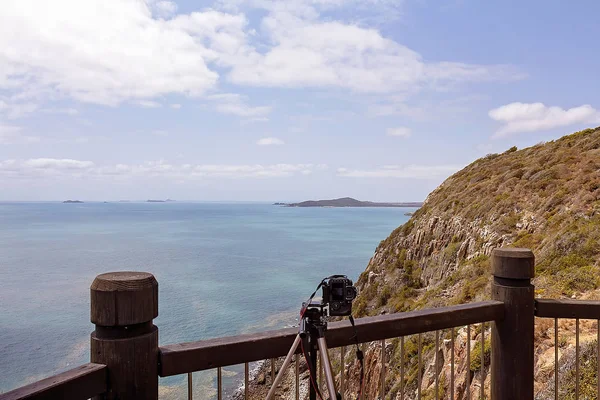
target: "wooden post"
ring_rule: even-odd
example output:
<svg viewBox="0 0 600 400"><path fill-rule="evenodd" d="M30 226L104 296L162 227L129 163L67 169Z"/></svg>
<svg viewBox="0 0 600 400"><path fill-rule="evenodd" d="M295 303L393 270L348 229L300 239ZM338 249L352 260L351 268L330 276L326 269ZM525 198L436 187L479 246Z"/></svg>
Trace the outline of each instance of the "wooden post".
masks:
<svg viewBox="0 0 600 400"><path fill-rule="evenodd" d="M96 397L96 399L120 400L141 399L158 400L158 328L151 322L158 314L158 283L152 274L141 272L114 272L98 275L91 285L91 322L95 324L95 330L91 335L91 359L93 363L105 364L108 368L108 389L106 395Z"/></svg>
<svg viewBox="0 0 600 400"><path fill-rule="evenodd" d="M502 248L493 250L492 257L492 272L494 279L492 286L492 299L504 302L505 310L504 319L495 321L492 326L492 362L491 399L508 399L533 400L534 396L533 374L534 364L534 288L530 281L534 276L534 256L530 249L512 248Z"/></svg>

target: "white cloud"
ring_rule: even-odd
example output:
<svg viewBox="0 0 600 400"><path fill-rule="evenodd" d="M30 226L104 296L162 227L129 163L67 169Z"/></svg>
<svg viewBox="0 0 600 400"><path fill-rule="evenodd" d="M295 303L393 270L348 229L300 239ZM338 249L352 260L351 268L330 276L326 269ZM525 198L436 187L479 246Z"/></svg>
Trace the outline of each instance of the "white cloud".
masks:
<svg viewBox="0 0 600 400"><path fill-rule="evenodd" d="M24 162L24 166L29 167L36 169L44 169L67 170L74 170L87 169L93 167L94 163L90 161L82 161L70 159L37 158L39 159L30 159Z"/></svg>
<svg viewBox="0 0 600 400"><path fill-rule="evenodd" d="M297 175L305 175L328 168L325 164L272 164L268 165L256 164L239 165L219 164L171 164L164 161L147 162L142 164L97 165L93 162L67 159L40 158L19 161L14 159L0 161L0 176L17 176L29 178L44 177L61 177L111 179L155 178L180 179L229 178L264 178L287 177Z"/></svg>
<svg viewBox="0 0 600 400"><path fill-rule="evenodd" d="M266 137L268 138L263 138L257 141L257 144L263 146L278 145L282 145L286 142L278 138L272 137Z"/></svg>
<svg viewBox="0 0 600 400"><path fill-rule="evenodd" d="M38 106L34 103L30 102L21 102L17 100L6 98L8 99L2 100L0 98L0 114L4 114L6 118L11 119L15 119L20 118L33 112L37 110ZM0 69L0 80L1 78L1 71ZM1 79L0 81L0 89L1 87Z"/></svg>
<svg viewBox="0 0 600 400"><path fill-rule="evenodd" d="M463 168L462 166L452 165L423 166L419 165L398 166L392 165L381 167L377 169L367 170L340 168L337 169L337 175L343 177L366 178L393 178L416 179L428 179L443 178L448 176Z"/></svg>
<svg viewBox="0 0 600 400"><path fill-rule="evenodd" d="M0 145L15 144L20 144L35 143L40 141L40 138L36 136L28 136L22 134L22 128L18 126L8 125L4 125L0 124Z"/></svg>
<svg viewBox="0 0 600 400"><path fill-rule="evenodd" d="M491 118L504 124L493 136L495 138L500 138L523 132L531 132L543 130L548 130L560 127L581 123L600 123L600 111L595 109L589 105L584 105L567 109L555 106L549 107L541 103L525 103L515 102L490 110L489 115Z"/></svg>
<svg viewBox="0 0 600 400"><path fill-rule="evenodd" d="M78 123L79 123L87 127L90 127L94 125L92 121L88 119L83 118L79 118L77 119Z"/></svg>
<svg viewBox="0 0 600 400"><path fill-rule="evenodd" d="M74 108L47 108L42 110L40 110L46 113L53 114L63 114L72 116L77 115L79 114L78 110Z"/></svg>
<svg viewBox="0 0 600 400"><path fill-rule="evenodd" d="M429 88L445 87L465 82L520 79L524 75L511 66L497 65L478 65L455 62L428 63L423 60L420 54L390 39L383 37L377 30L337 21L325 21L319 18L319 11L308 2L295 2L282 4L278 2L258 2L270 12L262 21L262 33L272 45L261 52L253 50L230 66L229 80L238 84L258 86L285 87L339 87L362 92L411 92ZM343 2L327 2L339 4Z"/></svg>
<svg viewBox="0 0 600 400"><path fill-rule="evenodd" d="M153 10L157 16L164 18L169 18L176 14L178 8L177 4L171 1L167 1L161 0L162 1L151 2Z"/></svg>
<svg viewBox="0 0 600 400"><path fill-rule="evenodd" d="M428 121L432 116L443 117L443 119L458 118L465 118L459 114L472 113L482 101L488 100L489 96L478 94L458 95L454 95L450 98L443 100L433 100L429 98L416 101L410 99L411 93L400 95L394 94L383 96L378 96L367 104L367 109L368 115L374 117L397 115L411 118L409 119Z"/></svg>
<svg viewBox="0 0 600 400"><path fill-rule="evenodd" d="M183 15L167 20L153 18L150 6L146 2L135 0L58 0L50 2L41 2L34 0L11 0L3 2L0 19L0 88L34 96L48 92L50 97L68 96L80 101L112 105L127 100L144 100L170 93L199 96L217 84L218 74L208 68L207 63L214 61L227 51L238 51L243 42L246 21L243 16L223 13L211 10Z"/></svg>
<svg viewBox="0 0 600 400"><path fill-rule="evenodd" d="M22 128L18 126L6 125L0 125L0 134L9 134L21 132Z"/></svg>
<svg viewBox="0 0 600 400"><path fill-rule="evenodd" d="M173 109L180 109L182 107L181 104L172 104L169 106Z"/></svg>
<svg viewBox="0 0 600 400"><path fill-rule="evenodd" d="M364 9L395 7L392 0L347 1L337 0L291 1L287 2L252 0L249 6L266 9L266 13L248 13L263 18L251 25L261 27L257 33L235 6L246 2L232 1L224 12L209 9L186 14L177 14L177 5L172 1L106 0L55 0L50 2L33 0L8 0L3 2L0 19L0 89L18 94L22 105L35 104L43 99L69 98L97 104L116 105L124 101L149 103L164 95L202 96L217 87L220 72L231 82L241 85L276 87L337 87L363 92L385 93L403 92L412 93L427 89L443 88L464 82L503 81L522 78L523 74L510 66L469 64L457 62L426 62L420 54L382 35L378 30L322 17L321 11L344 7L349 10L360 5ZM268 114L270 107L246 107L233 103L218 105L218 111L250 118Z"/></svg>
<svg viewBox="0 0 600 400"><path fill-rule="evenodd" d="M221 8L230 11L238 11L246 6L260 8L293 11L298 14L306 16L314 15L318 12L323 11L329 11L342 8L346 8L353 11L351 18L356 21L373 21L378 22L389 21L400 16L405 0L289 0L278 2L274 2L270 0L218 0L217 3Z"/></svg>
<svg viewBox="0 0 600 400"><path fill-rule="evenodd" d="M411 134L411 129L406 127L399 127L395 128L390 128L386 131L388 136L392 136L406 138L410 137L412 133Z"/></svg>
<svg viewBox="0 0 600 400"><path fill-rule="evenodd" d="M244 123L248 123L263 122L268 122L269 120L269 118L265 117L253 117L255 118L250 118L245 120Z"/></svg>
<svg viewBox="0 0 600 400"><path fill-rule="evenodd" d="M257 118L264 118L272 111L272 107L268 106L251 106L247 104L247 97L239 94L231 93L223 93L212 95L206 97L213 102L215 110L221 113L235 115L253 120Z"/></svg>
<svg viewBox="0 0 600 400"><path fill-rule="evenodd" d="M144 108L159 108L163 106L159 103L155 101L143 100L139 100L141 101L137 101L136 104Z"/></svg>
<svg viewBox="0 0 600 400"><path fill-rule="evenodd" d="M4 125L0 125L0 144L12 144L16 140L20 138L20 132L22 128L17 126Z"/></svg>
<svg viewBox="0 0 600 400"><path fill-rule="evenodd" d="M399 115L416 119L424 119L429 114L425 108L406 104L405 100L399 101L390 100L388 101L381 101L377 103L369 105L366 112L371 116L375 117L379 117L395 115Z"/></svg>

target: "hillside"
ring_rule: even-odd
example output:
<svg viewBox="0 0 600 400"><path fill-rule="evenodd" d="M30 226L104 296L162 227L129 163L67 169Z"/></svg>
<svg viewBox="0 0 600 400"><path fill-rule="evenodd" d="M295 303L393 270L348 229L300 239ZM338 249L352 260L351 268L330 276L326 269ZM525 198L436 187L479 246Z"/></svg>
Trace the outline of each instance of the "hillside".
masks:
<svg viewBox="0 0 600 400"><path fill-rule="evenodd" d="M492 154L476 161L449 178L428 196L424 204L407 223L397 229L379 245L367 268L357 281L360 292L354 311L357 316L406 311L488 299L490 291L489 256L493 248L511 245L531 248L536 256L536 294L542 297L598 298L600 283L600 127L575 133L554 141L519 150L514 147L501 154ZM541 393L546 389L548 368L553 369L553 346L546 331L551 327L543 325L549 321L539 320L538 335L536 390ZM472 368L474 357L467 364L463 358L459 371L468 367L473 370L473 389L479 386L481 377ZM567 335L560 351L566 357L572 353L572 343L567 342L575 335ZM462 330L455 352L459 358L464 352L466 333ZM421 384L424 391L431 391L432 377L426 373ZM388 390L392 393L398 388L398 378L390 378ZM387 351L396 365L396 341ZM561 321L561 330L574 328L567 321ZM416 390L414 377L408 381L410 390ZM408 360L407 370L414 370L414 363ZM480 340L476 330L470 340ZM370 377L375 383L371 390L377 390L376 377ZM489 375L485 375L484 384L489 386ZM377 357L378 350L371 352L370 357ZM463 383L459 394L465 390ZM444 356L451 350L446 348Z"/></svg>
<svg viewBox="0 0 600 400"><path fill-rule="evenodd" d="M487 281L476 278L488 278L488 258L493 248L507 245L531 248L535 253L537 266L535 284L539 294L549 297L576 296L600 286L600 281L596 280L600 248L600 128L576 133L551 142L520 150L514 147L501 154L489 155L474 162L449 178L429 195L424 204L407 223L397 229L379 245L367 268L358 281L362 291L355 311L359 315L410 310L427 306L470 301L488 294L480 292ZM451 290L458 281L464 289L459 292ZM403 288L387 295L387 288Z"/></svg>
<svg viewBox="0 0 600 400"><path fill-rule="evenodd" d="M366 269L358 279L359 296L355 301L353 313L356 317L442 306L489 299L490 289L489 257L494 247L511 246L532 248L536 257L536 295L540 297L598 299L600 295L600 127L575 133L554 141L519 150L514 147L501 154L492 154L477 160L449 178L429 195L423 205L407 223L393 231L377 248ZM465 399L467 372L471 377L470 393L478 393L482 384L489 390L489 323L485 330L485 360L483 375L480 370L481 325L472 326L470 338L465 328L457 329L455 347L450 347L450 331L442 332L439 381L444 389L439 398L448 398L449 358L453 352L456 359L455 399ZM423 369L421 382L417 382L417 337L406 337L405 354L401 359L398 339L386 341L386 399L397 399L400 386L399 368L402 361L406 370L405 399L414 399L419 384L424 399L434 399L435 366L434 335L426 333L423 337ZM536 399L553 399L554 343L552 320L536 319ZM574 399L574 320L560 320L559 353L561 369L559 376L559 399ZM595 398L596 321L581 321L582 369L581 398ZM365 352L366 399L379 399L380 343L370 343ZM350 384L343 398L353 399L357 391L358 365L350 356L343 370L337 364L338 379L340 368ZM471 359L466 359L466 345L471 348ZM306 373L302 373L302 381L306 390ZM332 360L339 360L337 352L333 350Z"/></svg>
<svg viewBox="0 0 600 400"><path fill-rule="evenodd" d="M277 203L274 205L285 205L291 207L419 207L424 203L418 202L402 202L398 203L382 202L361 201L348 197L328 200L311 200L298 203L291 203L287 204L283 203Z"/></svg>

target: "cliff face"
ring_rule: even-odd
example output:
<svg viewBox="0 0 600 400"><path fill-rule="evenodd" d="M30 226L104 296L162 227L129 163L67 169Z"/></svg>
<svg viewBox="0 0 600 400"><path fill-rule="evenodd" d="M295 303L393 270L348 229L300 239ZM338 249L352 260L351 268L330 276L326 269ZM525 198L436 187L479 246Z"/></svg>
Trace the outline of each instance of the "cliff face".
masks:
<svg viewBox="0 0 600 400"><path fill-rule="evenodd" d="M478 160L452 176L429 195L421 209L406 223L381 242L358 282L361 293L357 301L355 313L362 315L409 310L426 305L439 305L440 299L445 304L485 297L488 293L480 291L484 282L477 282L477 277L488 278L488 258L493 248L508 245L528 247L535 251L537 261L536 288L548 296L577 296L597 287L600 282L588 276L598 271L598 256L600 252L600 128L576 133L551 142L520 150L513 148L500 155L490 155ZM456 285L471 290L455 291ZM470 277L476 280L468 282L461 278Z"/></svg>
<svg viewBox="0 0 600 400"><path fill-rule="evenodd" d="M489 256L493 248L511 245L531 248L536 256L536 294L542 297L598 298L600 284L600 127L575 133L554 141L519 150L512 148L501 154L489 155L474 162L449 178L428 196L422 208L406 223L381 242L357 284L360 292L353 309L356 316L374 315L477 301L489 298L490 289ZM489 327L484 330L484 367L482 372L476 358L481 356L481 326L472 327L469 339L464 328L458 331L454 348L450 348L450 332L443 332L438 360L442 373L437 377L446 391L449 380L448 361L452 351L455 356L458 388L454 397L463 399L465 388L464 377L470 374L473 381L471 391L478 391L482 380L485 388L490 386L487 371ZM419 383L424 394L433 395L435 353L432 334L423 335L423 380L417 383L415 358L405 354L406 398L413 398ZM536 385L539 393L548 392L548 377L553 371L553 329L540 320L536 335L538 349ZM398 340L391 340L387 353L389 376L386 385L386 397L395 398L401 385L398 373L400 360ZM567 332L559 350L568 360L573 345ZM372 344L367 358L379 357L380 345ZM378 385L368 387L368 398L379 398ZM368 371L368 381L377 381L377 370ZM572 330L573 326L561 321L561 330ZM582 327L583 334L594 329L596 324ZM410 353L413 349L415 338L407 338ZM471 351L471 361L465 358L467 342Z"/></svg>

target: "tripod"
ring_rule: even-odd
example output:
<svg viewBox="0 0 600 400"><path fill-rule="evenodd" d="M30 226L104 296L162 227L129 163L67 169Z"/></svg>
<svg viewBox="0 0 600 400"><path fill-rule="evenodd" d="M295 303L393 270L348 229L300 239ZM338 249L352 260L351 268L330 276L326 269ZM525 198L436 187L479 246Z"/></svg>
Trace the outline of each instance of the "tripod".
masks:
<svg viewBox="0 0 600 400"><path fill-rule="evenodd" d="M300 324L299 332L286 357L281 368L274 381L265 400L272 400L275 392L291 362L292 358L301 342L303 351L308 348L310 352L306 355L310 377L310 387L309 396L310 400L316 400L317 386L316 360L317 354L317 348L321 355L321 360L325 374L327 387L330 399L334 396L337 400L341 400L341 395L336 390L326 342L324 335L327 328L327 323L324 318L323 307L325 306L320 302L312 302L308 304L303 303L303 312Z"/></svg>

